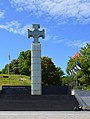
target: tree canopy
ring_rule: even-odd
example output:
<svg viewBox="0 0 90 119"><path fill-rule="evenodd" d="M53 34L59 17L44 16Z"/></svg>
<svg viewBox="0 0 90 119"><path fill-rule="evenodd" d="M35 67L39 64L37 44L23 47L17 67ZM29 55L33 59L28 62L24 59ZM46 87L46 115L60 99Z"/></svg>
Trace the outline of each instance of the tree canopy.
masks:
<svg viewBox="0 0 90 119"><path fill-rule="evenodd" d="M42 83L45 85L53 85L58 84L56 85L61 85L61 80L62 82L61 78L63 77L64 73L61 69L60 67L56 67L54 63L51 58L46 57L42 57L41 59L42 73ZM20 52L20 53L18 58L11 61L9 65L10 73L15 74L17 74L26 75L31 77L31 57L30 59L31 55L31 51L29 50L25 51ZM6 64L4 68L3 70L2 68L2 73L8 73L8 64Z"/></svg>
<svg viewBox="0 0 90 119"><path fill-rule="evenodd" d="M87 44L87 45L81 48L79 54L80 52L80 57L72 58L70 58L67 64L67 69L66 70L69 75L69 72L75 64L76 62L77 61L78 61L81 67L81 70L76 69L77 74L74 73L73 71L73 78L75 78L76 74L77 76L77 78L80 85L82 86L86 85L86 86L90 85L90 44Z"/></svg>
<svg viewBox="0 0 90 119"><path fill-rule="evenodd" d="M61 80L60 80L64 74L64 73L61 69L60 67L56 67L52 61L52 59L47 57L43 57L42 60L42 79L43 83L48 85L53 84L51 85L57 84L61 84Z"/></svg>

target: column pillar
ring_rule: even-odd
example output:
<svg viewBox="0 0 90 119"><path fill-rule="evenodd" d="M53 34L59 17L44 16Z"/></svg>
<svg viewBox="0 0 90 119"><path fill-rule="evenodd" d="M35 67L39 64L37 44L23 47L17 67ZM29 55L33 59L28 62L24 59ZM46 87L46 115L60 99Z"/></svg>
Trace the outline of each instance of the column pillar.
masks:
<svg viewBox="0 0 90 119"><path fill-rule="evenodd" d="M41 44L39 43L32 43L31 46L31 95L41 95L42 93L42 88L41 73Z"/></svg>

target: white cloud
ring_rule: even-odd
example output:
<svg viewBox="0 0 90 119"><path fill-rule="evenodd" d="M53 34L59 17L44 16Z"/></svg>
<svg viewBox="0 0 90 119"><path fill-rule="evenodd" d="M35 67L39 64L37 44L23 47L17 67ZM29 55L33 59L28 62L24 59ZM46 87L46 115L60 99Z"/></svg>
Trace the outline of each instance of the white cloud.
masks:
<svg viewBox="0 0 90 119"><path fill-rule="evenodd" d="M27 33L27 29L31 29L31 25L29 24L22 26L22 24L21 24L17 21L12 21L3 25L1 23L0 28L0 29L4 29L15 34L24 35L26 36L28 32ZM47 33L47 28L43 27L41 27L40 30L45 29L45 38L46 40L45 41L50 39L50 37Z"/></svg>
<svg viewBox="0 0 90 119"><path fill-rule="evenodd" d="M4 29L10 32L12 32L16 34L25 35L27 31L27 29L31 27L30 25L26 25L22 27L21 28L21 24L17 21L12 21L12 22L2 25L0 25L0 29Z"/></svg>
<svg viewBox="0 0 90 119"><path fill-rule="evenodd" d="M0 11L0 18L3 18L4 16L4 11Z"/></svg>
<svg viewBox="0 0 90 119"><path fill-rule="evenodd" d="M62 39L60 38L58 37L60 36L54 35L56 36L49 34L48 35L46 31L45 33L45 41L49 41L50 42L59 44L65 41L62 37ZM45 29L45 28L44 27L44 29Z"/></svg>
<svg viewBox="0 0 90 119"><path fill-rule="evenodd" d="M16 8L18 10L22 11L24 10L36 15L49 15L47 16L51 17L61 20L59 21L63 20L71 18L73 19L74 18L77 22L84 23L90 22L90 0L10 0L12 6Z"/></svg>
<svg viewBox="0 0 90 119"><path fill-rule="evenodd" d="M81 47L79 48L83 47L88 43L90 43L90 40L75 40L71 41L68 41L68 43L65 43L69 46L76 47Z"/></svg>
<svg viewBox="0 0 90 119"><path fill-rule="evenodd" d="M53 43L57 43L58 44L63 42L64 40L65 39L60 39L59 36L54 36L52 37Z"/></svg>

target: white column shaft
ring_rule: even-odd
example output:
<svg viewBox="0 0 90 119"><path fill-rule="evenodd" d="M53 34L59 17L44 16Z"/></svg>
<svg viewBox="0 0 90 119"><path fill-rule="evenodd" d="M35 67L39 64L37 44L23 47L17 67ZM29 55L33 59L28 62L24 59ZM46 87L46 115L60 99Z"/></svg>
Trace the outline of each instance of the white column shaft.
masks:
<svg viewBox="0 0 90 119"><path fill-rule="evenodd" d="M41 95L42 94L41 87L41 44L39 43L32 43L31 50L32 48L31 53L31 95Z"/></svg>

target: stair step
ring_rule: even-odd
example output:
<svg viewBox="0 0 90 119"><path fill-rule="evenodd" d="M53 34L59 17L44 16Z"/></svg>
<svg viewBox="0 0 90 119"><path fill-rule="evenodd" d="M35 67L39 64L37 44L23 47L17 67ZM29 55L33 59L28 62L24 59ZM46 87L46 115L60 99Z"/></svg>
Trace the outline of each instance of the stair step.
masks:
<svg viewBox="0 0 90 119"><path fill-rule="evenodd" d="M45 95L39 96L23 95L1 95L0 100L0 110L13 110L11 111L17 110L17 111L21 110L21 111L25 110L28 111L26 110L30 111L28 110L37 111L35 110L40 111L49 111L49 110L53 111L51 110L56 111L71 111L75 108L74 107L78 105L78 103L75 98L74 96L66 95Z"/></svg>

